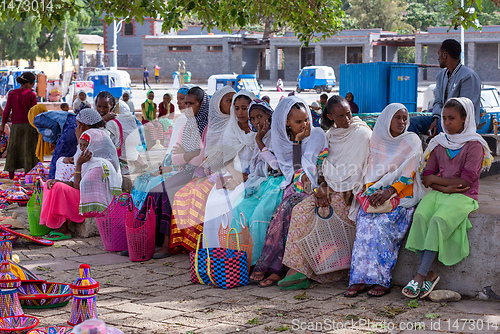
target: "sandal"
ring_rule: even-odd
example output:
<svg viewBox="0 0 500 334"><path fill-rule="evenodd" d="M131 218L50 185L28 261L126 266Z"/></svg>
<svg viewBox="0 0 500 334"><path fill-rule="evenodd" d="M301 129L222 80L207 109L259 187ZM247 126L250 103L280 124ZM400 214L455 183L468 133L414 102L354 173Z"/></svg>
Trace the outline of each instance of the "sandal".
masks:
<svg viewBox="0 0 500 334"><path fill-rule="evenodd" d="M282 290L291 290L308 289L310 286L310 282L309 278L298 283L293 285L285 286L285 287L280 285L279 288ZM279 283L278 284L279 286Z"/></svg>
<svg viewBox="0 0 500 334"><path fill-rule="evenodd" d="M258 284L262 281L263 281L265 277L265 273L262 273L256 272L251 275L250 274L249 280L250 282ZM253 275L256 274L254 277L256 276L258 277L262 277L259 279L252 278L252 275ZM260 275L257 275L258 274Z"/></svg>
<svg viewBox="0 0 500 334"><path fill-rule="evenodd" d="M432 292L439 281L440 280L440 276L438 276L433 280L435 281L424 281L421 290L420 295L420 299L422 299L426 297Z"/></svg>
<svg viewBox="0 0 500 334"><path fill-rule="evenodd" d="M412 279L402 290L403 295L409 298L414 299L418 297L421 291L421 288L417 281L416 281ZM413 295L405 291L405 290L409 290L409 291L413 292Z"/></svg>
<svg viewBox="0 0 500 334"><path fill-rule="evenodd" d="M57 241L62 240L71 239L71 234L67 235L63 234L64 233L54 231L50 231L49 235L42 238L52 241Z"/></svg>
<svg viewBox="0 0 500 334"><path fill-rule="evenodd" d="M268 277L262 280L258 285L258 287L265 288L272 286L277 284L282 278L275 274L273 274ZM272 278L273 275L277 278L275 279ZM264 283L267 282L271 282L267 284Z"/></svg>
<svg viewBox="0 0 500 334"><path fill-rule="evenodd" d="M353 298L358 296L358 295L367 291L370 289L370 286L364 284L362 285L363 286L359 285L356 287L354 287L354 285L349 286L347 291L344 293L344 297L349 298ZM349 293L352 292L356 292L352 294Z"/></svg>
<svg viewBox="0 0 500 334"><path fill-rule="evenodd" d="M287 276L278 282L278 287L279 285L281 289L282 288L293 286L298 284L306 280L309 280L307 276L299 272L295 273L295 274Z"/></svg>
<svg viewBox="0 0 500 334"><path fill-rule="evenodd" d="M381 297L390 293L392 289L377 285L368 291L367 295L370 297ZM372 292L383 292L380 294L375 294Z"/></svg>

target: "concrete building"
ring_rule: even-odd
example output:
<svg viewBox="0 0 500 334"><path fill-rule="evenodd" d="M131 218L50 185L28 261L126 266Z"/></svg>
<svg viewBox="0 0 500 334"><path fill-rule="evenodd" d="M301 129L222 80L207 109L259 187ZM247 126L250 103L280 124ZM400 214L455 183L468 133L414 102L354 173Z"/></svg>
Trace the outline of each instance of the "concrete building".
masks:
<svg viewBox="0 0 500 334"><path fill-rule="evenodd" d="M118 67L123 67L138 68L142 67L143 63L142 38L145 36L155 36L162 35L161 26L163 21L151 18L144 18L144 24L139 23L134 19L129 23L123 22L121 29L117 35L118 56L117 57ZM103 20L104 51L107 59L106 65L111 66L110 60L112 59L113 37L113 24L109 25Z"/></svg>
<svg viewBox="0 0 500 334"><path fill-rule="evenodd" d="M465 45L464 50L465 65L474 70L479 76L483 82L494 81L498 81L500 77L500 26L484 26L481 31L470 30L465 32L464 43ZM457 30L448 31L449 27L436 27L429 28L427 32L418 32L415 36L415 63L438 64L438 50L443 40L451 38L460 41L460 32ZM434 81L439 68L430 68L425 71L420 71L419 80L429 80Z"/></svg>

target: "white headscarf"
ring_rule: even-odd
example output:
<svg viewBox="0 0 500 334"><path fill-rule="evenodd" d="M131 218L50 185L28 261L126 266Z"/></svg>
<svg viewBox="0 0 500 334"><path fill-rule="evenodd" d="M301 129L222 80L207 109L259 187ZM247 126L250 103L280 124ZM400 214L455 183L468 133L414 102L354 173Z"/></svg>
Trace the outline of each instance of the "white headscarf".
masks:
<svg viewBox="0 0 500 334"><path fill-rule="evenodd" d="M445 130L443 118L441 116L441 122L444 133L441 133L431 140L423 156L421 171L424 168L431 153L438 145L451 150L457 150L462 148L468 141L478 141L483 147L484 155L483 153L482 169L487 170L489 169L493 160L489 146L482 136L476 133L475 115L474 106L470 99L463 97L451 98L447 101L454 100L460 103L464 108L466 112L466 119L464 125L464 129L461 133L455 134L450 134Z"/></svg>
<svg viewBox="0 0 500 334"><path fill-rule="evenodd" d="M252 100L256 99L256 96L251 92L243 90L233 96L229 121L223 136L224 151L223 152L223 159L224 163L229 162L239 156L241 167L241 172L244 172L246 168L250 166L250 161L252 157L255 144L255 137L256 133L251 131L248 134L239 127L234 105L237 98L243 95ZM237 166L234 167L238 169Z"/></svg>
<svg viewBox="0 0 500 334"><path fill-rule="evenodd" d="M180 115L175 121L173 128L171 137L168 148L167 147L166 155L170 154L172 152L173 148L176 144L179 133L186 123L187 119L183 109L182 110L178 110L180 111ZM184 84L183 86L179 88L178 93L180 93L184 95L186 95L189 89L193 87L195 87L195 85L189 84Z"/></svg>
<svg viewBox="0 0 500 334"><path fill-rule="evenodd" d="M368 125L358 117L354 115L348 128L340 128L334 127L330 128L326 134L328 145L328 156L323 162L322 168L324 177L329 187L336 192L343 192L352 191L355 196L362 188L364 184L364 178L367 170L369 151L369 144L372 132ZM356 199L354 198L350 208L349 218L355 222L358 207Z"/></svg>
<svg viewBox="0 0 500 334"><path fill-rule="evenodd" d="M82 165L80 188L80 213L99 211L103 211L110 203L114 195L119 195L121 191L122 180L118 165L117 169L118 157L110 139L103 130L96 129L89 129L82 134L80 138L89 141L88 150L93 153L90 160ZM102 168L102 176L99 180L89 177L90 171L95 168ZM106 184L104 188L99 182L100 181Z"/></svg>
<svg viewBox="0 0 500 334"><path fill-rule="evenodd" d="M408 112L405 106L399 103L392 103L385 108L379 115L370 140L370 152L365 180L365 184L375 182L365 192L366 195L370 195L376 191L382 189L386 189L398 181L408 184L413 183L413 196L400 199L400 206L407 208L415 206L425 194L420 179L420 175L418 169L422 154L421 142L419 136L412 132L408 132L409 122L407 123L405 131L397 137L393 137L390 132L391 121L396 112L402 109Z"/></svg>
<svg viewBox="0 0 500 334"><path fill-rule="evenodd" d="M210 101L209 107L208 126L206 137L206 143L205 156L207 157L212 155L217 152L223 149L218 146L222 144L222 138L225 130L230 118L230 114L224 114L221 110L220 106L222 99L226 94L231 93L235 93L235 90L230 86L225 86L215 92L212 97Z"/></svg>
<svg viewBox="0 0 500 334"><path fill-rule="evenodd" d="M73 103L73 110L79 109L82 102L83 103L87 106L85 107L90 107L91 105L91 104L87 99L87 95L85 91L83 90L81 90L77 92L76 98ZM85 95L85 99L83 100L82 101L79 97L80 93L84 93Z"/></svg>
<svg viewBox="0 0 500 334"><path fill-rule="evenodd" d="M118 157L125 160L134 161L138 159L139 155L137 147L141 142L139 131L136 121L136 117L132 114L126 102L120 100L117 105L119 112L114 120L111 120L106 123L106 128L114 138L116 148L121 150L121 155ZM120 122L120 126L117 123ZM121 134L123 134L123 139L121 135Z"/></svg>
<svg viewBox="0 0 500 334"><path fill-rule="evenodd" d="M309 123L312 128L310 135L302 141L302 153L301 164L304 171L308 177L313 187L317 187L317 167L316 169L318 155L327 148L327 143L324 131L320 128L316 128L312 126L312 118L310 110L304 100L294 96L290 96L282 99L278 104L273 114L273 119L271 129L271 140L274 153L278 161L281 171L285 177L285 181L282 182L281 187L283 190L292 182L294 174L293 159L293 144L288 135L286 129L286 124L289 112L296 103L302 104L306 110L309 118Z"/></svg>

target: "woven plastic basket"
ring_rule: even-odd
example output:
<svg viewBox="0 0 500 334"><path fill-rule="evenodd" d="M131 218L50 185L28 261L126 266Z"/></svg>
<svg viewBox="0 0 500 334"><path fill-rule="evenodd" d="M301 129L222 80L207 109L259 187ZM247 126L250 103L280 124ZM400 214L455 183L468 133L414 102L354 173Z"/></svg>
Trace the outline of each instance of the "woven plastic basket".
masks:
<svg viewBox="0 0 500 334"><path fill-rule="evenodd" d="M227 242L228 234L231 228L230 225L229 218L227 213L224 213L221 220L221 224L220 224L218 233L219 243L219 247L223 247L226 246Z"/></svg>
<svg viewBox="0 0 500 334"><path fill-rule="evenodd" d="M127 250L127 243L125 222L127 213L127 198L126 194L122 194L117 199L115 196L109 206L95 218L96 222L104 247L108 251L122 251Z"/></svg>
<svg viewBox="0 0 500 334"><path fill-rule="evenodd" d="M52 230L46 226L40 224L40 217L43 194L42 181L37 181L34 188L34 192L27 204L28 219L30 234L33 236L42 236L47 234Z"/></svg>
<svg viewBox="0 0 500 334"><path fill-rule="evenodd" d="M356 233L356 227L341 220L331 207L329 213L326 217L321 217L316 207L316 219L310 233L298 241L297 244L301 251L304 257L317 275L350 268L350 264L353 246Z"/></svg>
<svg viewBox="0 0 500 334"><path fill-rule="evenodd" d="M156 217L153 208L153 201L149 196L146 201L147 209L146 214L141 216L135 206L134 206L132 197L128 194L127 203L126 226L126 232L127 242L130 260L137 262L149 260L153 255L155 250L155 237Z"/></svg>
<svg viewBox="0 0 500 334"><path fill-rule="evenodd" d="M238 237L236 234L231 234L231 228L227 235L227 243L226 248L236 250L241 250L247 252L248 266L250 273L250 265L252 261L253 239L249 231L244 214L240 213L241 232L238 233ZM239 249L238 246L238 238L239 240Z"/></svg>

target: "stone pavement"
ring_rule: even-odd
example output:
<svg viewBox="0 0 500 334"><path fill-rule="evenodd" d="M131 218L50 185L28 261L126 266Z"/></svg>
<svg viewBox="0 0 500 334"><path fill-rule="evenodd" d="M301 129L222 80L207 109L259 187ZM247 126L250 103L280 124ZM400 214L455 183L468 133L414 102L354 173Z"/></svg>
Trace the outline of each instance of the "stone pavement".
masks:
<svg viewBox="0 0 500 334"><path fill-rule="evenodd" d="M189 256L182 254L163 259L144 262L132 262L126 257L105 251L99 237L58 241L51 247L40 246L21 240L14 244L14 254L18 254L23 265L32 270L42 278L53 282L70 283L77 278L79 264L90 263L93 277L100 282L100 291L97 300L99 317L108 324L116 327L127 333L274 333L282 331L297 333L414 333L448 332L479 333L497 333L496 323L500 326L500 303L479 301L469 299L454 303L442 304L427 301L409 302L400 292L400 287L393 288L392 293L381 298L368 298L365 294L351 299L342 297L347 281L323 285L314 283L309 289L298 291L282 291L276 286L261 288L253 285L227 290L190 283ZM70 316L71 303L63 308L39 310L25 310L26 314L40 317L40 326L64 325Z"/></svg>

